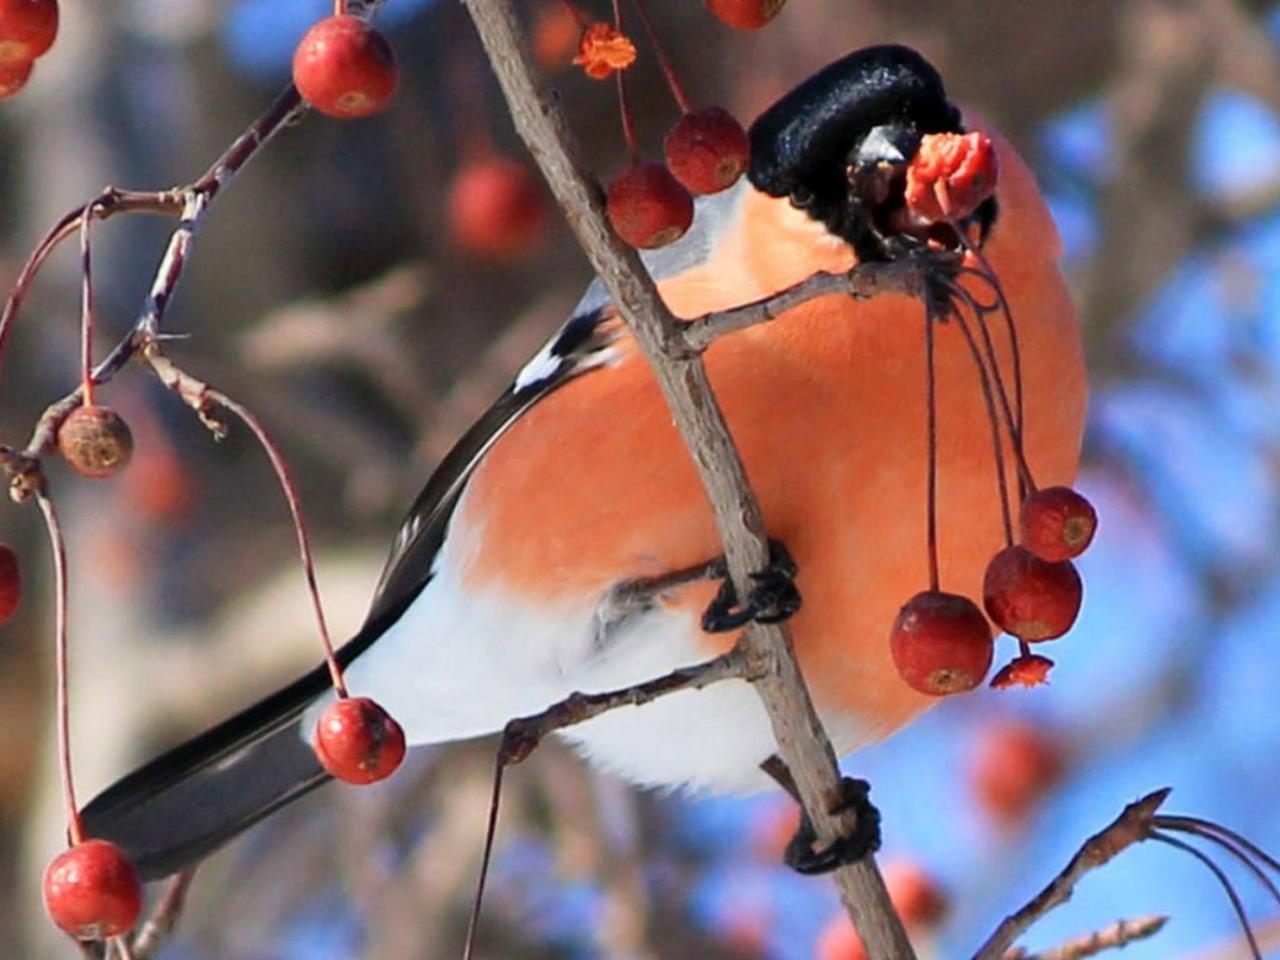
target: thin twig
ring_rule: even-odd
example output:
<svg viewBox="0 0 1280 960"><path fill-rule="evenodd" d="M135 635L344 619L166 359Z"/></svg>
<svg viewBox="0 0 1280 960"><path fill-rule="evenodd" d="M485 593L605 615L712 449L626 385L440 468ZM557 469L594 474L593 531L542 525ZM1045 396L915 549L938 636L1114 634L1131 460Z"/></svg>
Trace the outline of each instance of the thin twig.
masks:
<svg viewBox="0 0 1280 960"><path fill-rule="evenodd" d="M724 548L731 579L740 596L747 596L751 573L768 567L769 553L763 517L700 360L689 356L681 324L664 305L637 255L611 232L603 215L600 187L584 173L578 150L556 101L539 88L531 60L510 0L465 0L508 104L515 126L543 173L591 263L650 364L704 485ZM752 624L742 637L743 652L768 673L754 685L769 715L780 755L792 774L820 845L855 832L855 812L829 813L841 796L836 758L802 680L785 626ZM834 872L834 881L872 960L912 958L914 954L871 856Z"/></svg>
<svg viewBox="0 0 1280 960"><path fill-rule="evenodd" d="M60 771L69 838L74 846L84 840L83 829L75 794L70 743L68 627L68 603L67 568L65 545L55 507L43 484L35 493L44 519L51 548L54 567L55 615L55 655L57 730Z"/></svg>
<svg viewBox="0 0 1280 960"><path fill-rule="evenodd" d="M643 705L664 696L684 690L698 690L727 679L755 680L752 663L736 646L724 654L703 663L673 671L661 677L625 688L594 694L573 693L539 713L510 720L505 727L496 760L493 788L480 870L463 953L463 960L471 960L498 819L503 775L507 767L521 762L528 757L543 739L552 732L581 723L619 707Z"/></svg>
<svg viewBox="0 0 1280 960"><path fill-rule="evenodd" d="M975 954L973 960L1001 960L1019 937L1043 916L1070 898L1077 882L1087 873L1105 864L1121 851L1151 835L1153 817L1170 793L1170 788L1161 788L1128 805L1112 823L1086 841L1067 865L1039 894L1017 911L1003 920L992 935Z"/></svg>
<svg viewBox="0 0 1280 960"><path fill-rule="evenodd" d="M1068 940L1052 948L1031 955L1017 947L1005 954L1004 960L1082 960L1109 949L1121 948L1154 935L1164 927L1169 918L1162 915L1151 915L1130 919L1122 919L1100 930Z"/></svg>
<svg viewBox="0 0 1280 960"><path fill-rule="evenodd" d="M816 298L836 294L865 299L888 293L899 293L918 298L924 295L926 274L946 260L946 254L925 254L890 262L871 262L854 266L849 272L840 274L818 273L769 297L737 307L705 315L689 321L682 328L683 342L690 355L703 352L718 338L751 326L771 321L793 308Z"/></svg>
<svg viewBox="0 0 1280 960"><path fill-rule="evenodd" d="M180 872L169 879L160 900L132 939L134 960L148 960L156 954L163 942L174 930L185 906L186 898L196 870L192 867Z"/></svg>
<svg viewBox="0 0 1280 960"><path fill-rule="evenodd" d="M252 432L267 455L288 504L295 531L302 566L333 685L340 698L348 695L340 666L337 661L318 586L313 555L300 497L287 464L279 448L261 422L250 410L225 394L179 368L160 351L157 341L152 340L143 348L142 355L165 386L179 395L219 437L225 432L225 427L210 411L215 404L234 413Z"/></svg>

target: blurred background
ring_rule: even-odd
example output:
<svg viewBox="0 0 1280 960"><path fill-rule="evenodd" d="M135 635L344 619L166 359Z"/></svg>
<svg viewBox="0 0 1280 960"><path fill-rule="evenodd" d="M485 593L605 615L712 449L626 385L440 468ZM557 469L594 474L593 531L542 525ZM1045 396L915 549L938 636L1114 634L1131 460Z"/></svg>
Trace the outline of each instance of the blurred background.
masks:
<svg viewBox="0 0 1280 960"><path fill-rule="evenodd" d="M1097 543L1080 561L1087 597L1081 623L1049 652L1058 662L1049 688L958 697L845 767L872 781L894 872L922 871L947 899L946 916L915 925L921 956L967 957L1000 918L1040 888L1083 840L1142 792L1173 785L1170 809L1212 818L1280 851L1280 642L1277 492L1280 460L1280 4L1239 0L792 0L768 29L731 32L691 0L649 0L660 31L696 104L723 103L746 120L814 69L858 46L890 39L918 46L942 71L952 95L1000 125L1036 168L1057 218L1087 338L1094 387L1082 487L1102 517ZM312 116L257 157L209 215L169 319L172 357L258 412L292 463L320 554L320 584L340 633L358 625L400 515L435 462L559 322L589 279L583 259L539 188L495 187L482 170L497 154L525 164L462 6L430 0L390 0L379 17L402 62L402 91L382 117L349 124ZM286 509L263 456L242 429L217 446L190 413L138 369L128 369L102 395L129 418L138 448L122 477L94 484L49 464L71 551L74 760L82 801L145 758L255 699L318 658ZM510 774L478 956L522 958L853 960L830 883L796 877L778 863L795 814L782 796L719 800L645 794L590 772L554 742ZM7 289L34 242L55 219L106 185L153 189L193 180L286 83L292 48L328 0L62 0L62 33L23 94L0 105L0 287ZM494 743L418 751L394 780L373 789L324 788L202 866L165 960L458 957L478 864ZM42 915L39 874L64 837L54 766L50 562L36 510L10 506L0 517L0 535L20 551L28 586L21 612L0 636L0 956L40 959L78 955ZM1035 927L1027 943L1040 948L1140 913L1172 914L1168 929L1126 956L1224 960L1245 955L1231 908L1209 873L1184 854L1149 844L1088 877L1069 904ZM42 407L74 386L77 373L78 259L69 244L44 270L1 370L0 441L22 444ZM537 51L602 178L625 163L613 89L566 68L577 34L557 0L522 0ZM133 323L170 224L130 216L95 230L102 348ZM629 78L642 139L652 157L676 113L645 43ZM1249 876L1229 866L1258 929L1276 940L1276 906ZM499 244L487 228L495 195L513 219ZM585 11L607 18L603 0L578 0Z"/></svg>

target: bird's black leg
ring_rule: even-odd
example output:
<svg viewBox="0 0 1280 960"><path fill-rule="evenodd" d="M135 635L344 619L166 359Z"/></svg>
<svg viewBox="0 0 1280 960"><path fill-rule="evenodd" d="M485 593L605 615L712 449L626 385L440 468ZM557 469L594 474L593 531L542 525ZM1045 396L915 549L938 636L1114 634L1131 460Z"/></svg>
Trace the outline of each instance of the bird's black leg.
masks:
<svg viewBox="0 0 1280 960"><path fill-rule="evenodd" d="M763 570L750 574L754 583L744 603L739 604L736 590L721 566L722 585L716 596L703 614L701 627L708 632L724 632L740 628L750 622L775 623L788 619L800 608L802 600L795 583L797 567L785 546L780 541L770 540L770 565Z"/></svg>
<svg viewBox="0 0 1280 960"><path fill-rule="evenodd" d="M856 827L851 835L838 838L827 846L815 850L816 833L801 803L801 821L796 832L785 849L783 859L787 866L804 875L821 874L861 860L878 849L880 845L880 813L869 800L869 785L866 781L845 777L840 780L841 796L829 812L833 814L851 810L856 812ZM789 770L779 756L774 755L761 764L761 768L800 804L798 792Z"/></svg>

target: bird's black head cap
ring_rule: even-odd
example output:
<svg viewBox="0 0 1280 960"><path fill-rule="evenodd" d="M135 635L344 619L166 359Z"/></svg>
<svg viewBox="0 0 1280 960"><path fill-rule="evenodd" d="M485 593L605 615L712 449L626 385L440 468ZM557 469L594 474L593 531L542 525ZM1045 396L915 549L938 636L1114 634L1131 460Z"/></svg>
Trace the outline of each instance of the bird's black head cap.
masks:
<svg viewBox="0 0 1280 960"><path fill-rule="evenodd" d="M775 197L785 197L852 243L864 259L882 257L883 236L855 183L858 166L904 163L913 156L923 133L963 132L958 109L948 101L938 72L917 52L900 44L863 48L831 64L786 95L756 120L750 131L751 150L750 181L758 189Z"/></svg>

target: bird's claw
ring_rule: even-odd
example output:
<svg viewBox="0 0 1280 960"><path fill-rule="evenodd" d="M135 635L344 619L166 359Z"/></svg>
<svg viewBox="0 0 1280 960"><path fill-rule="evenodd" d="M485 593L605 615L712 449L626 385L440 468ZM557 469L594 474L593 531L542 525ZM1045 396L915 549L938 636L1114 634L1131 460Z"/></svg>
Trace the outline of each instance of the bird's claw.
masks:
<svg viewBox="0 0 1280 960"><path fill-rule="evenodd" d="M822 874L859 861L880 848L880 813L869 799L870 786L865 780L844 777L840 780L841 799L831 814L852 810L856 811L856 827L852 834L840 837L820 849L814 849L816 834L808 816L802 813L800 825L784 851L783 859L787 866L804 875Z"/></svg>
<svg viewBox="0 0 1280 960"><path fill-rule="evenodd" d="M724 579L716 596L701 617L703 630L710 633L725 632L740 628L753 621L766 624L782 622L798 611L803 601L795 583L797 567L787 548L780 541L770 540L770 565L764 569L751 574L754 584L749 593L746 602L739 605L736 591L728 576Z"/></svg>

